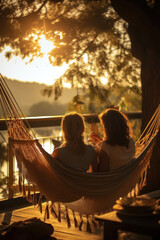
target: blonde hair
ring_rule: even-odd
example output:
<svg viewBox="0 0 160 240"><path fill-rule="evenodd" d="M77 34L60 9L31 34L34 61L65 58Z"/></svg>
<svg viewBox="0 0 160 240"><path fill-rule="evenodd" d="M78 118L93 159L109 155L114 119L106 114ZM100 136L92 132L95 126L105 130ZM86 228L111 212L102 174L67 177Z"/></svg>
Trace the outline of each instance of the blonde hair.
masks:
<svg viewBox="0 0 160 240"><path fill-rule="evenodd" d="M65 146L69 149L74 152L80 153L84 152L86 146L84 142L84 138L83 136L85 128L85 124L83 116L77 113L73 112L70 113L65 115L62 120L61 125L64 139L63 146Z"/></svg>

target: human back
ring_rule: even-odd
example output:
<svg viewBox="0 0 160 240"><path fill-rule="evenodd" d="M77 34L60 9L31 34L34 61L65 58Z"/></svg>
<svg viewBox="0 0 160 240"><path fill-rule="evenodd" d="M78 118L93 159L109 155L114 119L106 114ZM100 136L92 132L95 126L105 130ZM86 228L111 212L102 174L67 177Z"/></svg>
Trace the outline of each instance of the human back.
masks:
<svg viewBox="0 0 160 240"><path fill-rule="evenodd" d="M86 145L85 151L81 153L74 152L69 149L65 147L63 147L59 148L60 160L63 164L72 168L76 170L83 171L88 171L90 166L95 158L96 161L96 157L95 152L92 146L90 145Z"/></svg>
<svg viewBox="0 0 160 240"><path fill-rule="evenodd" d="M129 142L128 147L119 145L112 145L108 144L104 141L100 142L99 144L100 148L104 150L107 155L109 159L109 170L112 170L120 167L128 163L133 157L135 153L135 146L134 142L132 138L130 138Z"/></svg>
<svg viewBox="0 0 160 240"><path fill-rule="evenodd" d="M83 115L73 112L70 113L65 115L62 120L61 125L63 136L64 141L60 147L55 149L52 155L59 160L64 164L70 167L80 171L88 171L91 165L92 169L96 170L96 154L94 148L90 145L85 144L84 139L84 135L85 125Z"/></svg>
<svg viewBox="0 0 160 240"><path fill-rule="evenodd" d="M131 130L127 116L118 110L113 108L108 108L98 116L103 127L104 135L103 140L98 138L95 134L91 134L91 138L96 140L98 143L96 147L97 148L99 165L99 171L109 171L120 167L128 163L133 157L135 153L135 145L133 140L131 137Z"/></svg>

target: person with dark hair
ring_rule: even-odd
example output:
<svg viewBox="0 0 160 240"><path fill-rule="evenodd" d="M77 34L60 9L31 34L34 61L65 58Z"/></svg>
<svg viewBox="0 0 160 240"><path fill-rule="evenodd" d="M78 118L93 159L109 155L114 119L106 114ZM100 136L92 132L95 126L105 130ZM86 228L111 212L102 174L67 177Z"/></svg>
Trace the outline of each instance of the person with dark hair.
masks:
<svg viewBox="0 0 160 240"><path fill-rule="evenodd" d="M84 140L84 136L85 124L83 116L77 113L71 112L73 113L66 114L63 118L61 124L63 136L63 140L64 140L61 146L57 148L53 151L52 156L62 162L67 166L80 171L97 171L97 162L96 153L93 147L90 145L85 144Z"/></svg>
<svg viewBox="0 0 160 240"><path fill-rule="evenodd" d="M96 134L92 132L90 135L90 140L94 143L96 144L96 150L98 154L98 171L102 172L107 171L109 171L120 167L126 164L134 157L135 151L135 144L132 138L131 137L131 130L127 116L121 112L119 110L110 108L111 109L107 109L99 115L99 118L101 123L103 127L104 134L104 138L103 140Z"/></svg>

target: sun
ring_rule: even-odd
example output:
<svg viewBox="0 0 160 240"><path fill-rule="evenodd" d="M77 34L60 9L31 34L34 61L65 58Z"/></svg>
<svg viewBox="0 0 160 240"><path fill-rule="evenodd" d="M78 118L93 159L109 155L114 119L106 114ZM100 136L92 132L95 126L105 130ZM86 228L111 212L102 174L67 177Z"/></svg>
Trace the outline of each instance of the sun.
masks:
<svg viewBox="0 0 160 240"><path fill-rule="evenodd" d="M45 35L41 35L40 38L39 43L41 48L41 52L45 54L48 54L54 47L55 49L55 47L52 41L46 39Z"/></svg>
<svg viewBox="0 0 160 240"><path fill-rule="evenodd" d="M5 57L5 53L10 50L9 46L4 49L0 55L0 62L1 74L9 78L14 79L25 82L36 82L41 84L43 83L47 85L53 85L56 79L62 76L68 68L68 64L64 63L63 64L62 66L52 66L50 62L48 57L48 53L55 47L52 41L47 40L44 34L38 37L38 35L33 35L34 39L39 39L39 44L41 48L41 53L42 51L43 55L44 56L35 58L31 63L28 58L22 59L18 56L14 56L9 60ZM65 86L68 87L70 86Z"/></svg>
<svg viewBox="0 0 160 240"><path fill-rule="evenodd" d="M8 61L5 56L5 53L10 50L10 46L6 47L2 53L0 53L0 62L1 74L9 78L14 79L25 82L37 82L41 84L43 83L47 85L53 85L56 80L57 79L63 75L68 68L68 64L64 62L61 66L54 66L50 63L48 55L50 51L56 47L53 42L47 39L46 39L45 35L41 35L39 36L35 34L32 34L32 36L35 41L38 39L38 43L41 49L41 54L42 52L43 56L35 58L32 62L29 62L29 58L22 59L18 56L14 56ZM64 83L64 87L70 88L71 87L69 83ZM26 39L27 40L30 38Z"/></svg>

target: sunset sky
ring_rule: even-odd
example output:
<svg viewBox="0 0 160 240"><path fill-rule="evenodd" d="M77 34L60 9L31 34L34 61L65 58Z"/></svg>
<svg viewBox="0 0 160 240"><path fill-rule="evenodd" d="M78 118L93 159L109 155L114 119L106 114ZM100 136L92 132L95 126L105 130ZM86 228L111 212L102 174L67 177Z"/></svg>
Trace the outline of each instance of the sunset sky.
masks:
<svg viewBox="0 0 160 240"><path fill-rule="evenodd" d="M54 47L53 43L50 41L46 40L44 35L43 34L39 43L41 47L41 52L45 55L41 58L38 58L31 62L32 63L27 63L28 59L27 58L22 60L20 57L13 56L9 61L5 56L5 52L9 50L11 48L7 47L1 54L0 52L0 72L2 75L12 79L14 79L22 81L43 83L47 85L53 85L56 79L63 75L67 68L69 67L64 62L63 66L59 67L55 67L51 65L48 58L48 54ZM106 84L108 79L107 78L107 73L106 76L102 77L101 76L101 80L102 84ZM70 87L70 83L63 83L64 87Z"/></svg>
<svg viewBox="0 0 160 240"><path fill-rule="evenodd" d="M65 64L61 67L53 67L49 62L47 54L53 48L53 44L45 39L43 36L40 43L41 47L41 50L44 54L43 58L38 58L32 62L27 64L28 59L24 60L23 60L19 57L14 56L9 61L4 57L5 53L9 48L10 47L6 47L6 48L0 55L0 72L2 75L12 79L16 79L16 80L33 82L44 83L48 85L52 85L54 83L55 79L59 78L65 71L67 69L67 65Z"/></svg>
<svg viewBox="0 0 160 240"><path fill-rule="evenodd" d="M56 67L54 67L50 65L47 57L42 58L36 60L29 64L25 64L25 63L24 59L23 62L20 57L14 57L10 60L9 61L4 57L4 53L0 53L0 70L2 75L12 79L17 79L15 80L34 82L44 83L48 85L52 85L54 82L56 78L60 77L63 73L67 66L64 65L64 68Z"/></svg>

